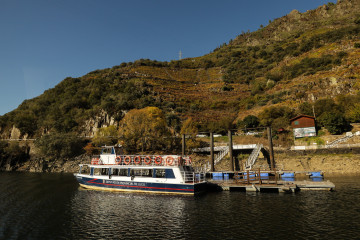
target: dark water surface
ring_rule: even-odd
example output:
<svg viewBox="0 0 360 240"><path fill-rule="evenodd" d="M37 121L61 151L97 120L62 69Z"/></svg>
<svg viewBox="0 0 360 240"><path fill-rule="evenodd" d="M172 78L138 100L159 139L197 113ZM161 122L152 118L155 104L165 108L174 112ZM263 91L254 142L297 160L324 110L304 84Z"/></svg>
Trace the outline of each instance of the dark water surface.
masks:
<svg viewBox="0 0 360 240"><path fill-rule="evenodd" d="M92 191L79 189L75 178L70 174L50 174L10 173L0 172L0 239L277 239L360 239L360 176L329 177L336 185L336 192L320 191L305 191L294 194L229 192L211 193L196 197L167 195L139 194Z"/></svg>

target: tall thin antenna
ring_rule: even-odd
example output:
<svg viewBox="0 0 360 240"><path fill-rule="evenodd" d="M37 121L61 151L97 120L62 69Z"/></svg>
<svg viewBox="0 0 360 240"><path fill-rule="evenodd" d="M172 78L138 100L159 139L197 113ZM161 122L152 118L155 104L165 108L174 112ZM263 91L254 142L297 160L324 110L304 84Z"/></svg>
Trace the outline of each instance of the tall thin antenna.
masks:
<svg viewBox="0 0 360 240"><path fill-rule="evenodd" d="M180 49L179 54L179 60L183 59L182 58L182 53Z"/></svg>

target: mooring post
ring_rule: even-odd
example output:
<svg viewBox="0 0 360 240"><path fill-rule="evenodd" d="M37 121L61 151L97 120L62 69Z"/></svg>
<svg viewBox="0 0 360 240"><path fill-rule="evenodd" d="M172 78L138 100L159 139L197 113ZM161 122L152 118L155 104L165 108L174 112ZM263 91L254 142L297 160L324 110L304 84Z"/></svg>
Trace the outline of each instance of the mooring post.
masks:
<svg viewBox="0 0 360 240"><path fill-rule="evenodd" d="M261 177L261 171L259 167L258 172L259 182L260 186L262 184Z"/></svg>
<svg viewBox="0 0 360 240"><path fill-rule="evenodd" d="M273 150L272 134L271 127L268 127L267 129L268 137L269 145L270 157L270 161L272 171L274 169L275 169L274 151Z"/></svg>
<svg viewBox="0 0 360 240"><path fill-rule="evenodd" d="M211 163L211 167L210 171L213 172L215 171L214 162L214 139L213 132L210 132L210 151Z"/></svg>
<svg viewBox="0 0 360 240"><path fill-rule="evenodd" d="M232 171L234 171L234 166L233 151L232 135L232 134L231 130L228 130L229 146L229 150L230 166L231 164L230 169Z"/></svg>
<svg viewBox="0 0 360 240"><path fill-rule="evenodd" d="M247 184L250 184L250 179L249 170L247 170Z"/></svg>
<svg viewBox="0 0 360 240"><path fill-rule="evenodd" d="M185 155L186 145L185 138L185 134L182 134L182 157L186 156Z"/></svg>

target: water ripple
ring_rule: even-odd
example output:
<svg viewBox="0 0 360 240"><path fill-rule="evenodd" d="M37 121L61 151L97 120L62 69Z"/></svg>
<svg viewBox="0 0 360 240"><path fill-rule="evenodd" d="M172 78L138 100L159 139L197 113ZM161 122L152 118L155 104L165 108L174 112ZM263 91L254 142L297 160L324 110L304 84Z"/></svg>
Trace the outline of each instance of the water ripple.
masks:
<svg viewBox="0 0 360 240"><path fill-rule="evenodd" d="M273 238L286 239L290 238L303 239L355 239L359 237L360 231L360 203L358 197L360 193L360 177L338 178L334 180L337 187L337 192L321 192L306 191L295 194L255 193L228 192L214 193L194 197L184 196L120 193L83 190L79 188L73 176L65 174L44 174L0 173L0 239L240 239L264 239Z"/></svg>

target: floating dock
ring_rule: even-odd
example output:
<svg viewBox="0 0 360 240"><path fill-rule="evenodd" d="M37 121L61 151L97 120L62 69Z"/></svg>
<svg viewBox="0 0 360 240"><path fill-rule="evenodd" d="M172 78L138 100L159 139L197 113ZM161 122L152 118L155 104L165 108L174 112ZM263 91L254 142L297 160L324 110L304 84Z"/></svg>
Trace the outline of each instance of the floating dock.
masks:
<svg viewBox="0 0 360 240"><path fill-rule="evenodd" d="M261 192L289 192L287 193L297 192L303 190L320 190L335 191L335 185L328 180L324 181L322 175L311 174L315 176L313 179L310 173L303 176L309 176L309 180L295 180L294 173L289 172L285 175L283 171L249 171L245 172L236 172L216 173L212 173L212 178L207 181L218 186L223 190L232 191Z"/></svg>
<svg viewBox="0 0 360 240"><path fill-rule="evenodd" d="M243 183L237 183L231 180L225 181L216 181L210 180L209 182L217 185L223 189L221 190L235 191L258 192L296 192L302 190L326 190L331 191L335 190L335 186L332 182L328 181L319 182L307 181L306 180L302 181L294 181L290 182L286 181L277 181L277 183L261 183L263 184L255 183L249 183L251 184Z"/></svg>

